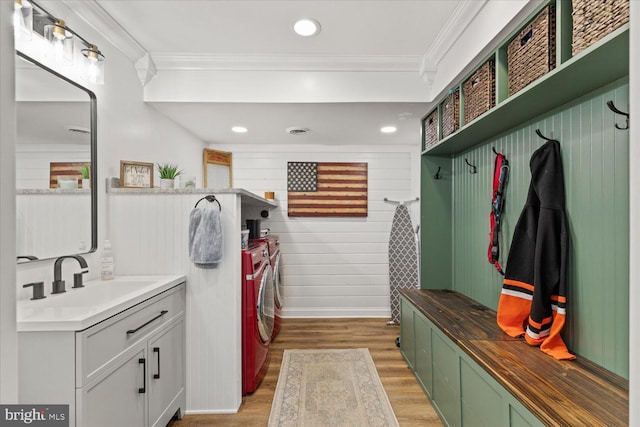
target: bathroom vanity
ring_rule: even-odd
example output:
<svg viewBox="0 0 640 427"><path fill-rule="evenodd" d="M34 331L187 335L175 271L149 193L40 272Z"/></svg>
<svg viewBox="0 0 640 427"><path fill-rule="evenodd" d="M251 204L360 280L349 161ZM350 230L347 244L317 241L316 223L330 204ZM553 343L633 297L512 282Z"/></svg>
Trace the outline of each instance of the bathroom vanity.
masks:
<svg viewBox="0 0 640 427"><path fill-rule="evenodd" d="M18 303L17 321L19 349L19 402L38 404L69 404L69 426L165 426L175 413L184 414L185 407L185 275L167 276L121 276L112 281L88 281L83 289L67 289L66 293L53 295L46 293L47 298L39 300L23 300Z"/></svg>

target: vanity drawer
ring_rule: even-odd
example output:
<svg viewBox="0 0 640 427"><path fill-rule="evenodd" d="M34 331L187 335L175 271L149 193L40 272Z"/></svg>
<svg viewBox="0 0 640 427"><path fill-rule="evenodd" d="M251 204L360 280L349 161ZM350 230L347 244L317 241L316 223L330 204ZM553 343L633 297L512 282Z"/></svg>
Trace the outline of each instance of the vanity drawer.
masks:
<svg viewBox="0 0 640 427"><path fill-rule="evenodd" d="M76 364L76 387L82 387L98 374L111 361L129 348L147 337L165 323L184 312L185 308L185 284L183 283L159 294L85 330L76 333L76 360L80 362Z"/></svg>

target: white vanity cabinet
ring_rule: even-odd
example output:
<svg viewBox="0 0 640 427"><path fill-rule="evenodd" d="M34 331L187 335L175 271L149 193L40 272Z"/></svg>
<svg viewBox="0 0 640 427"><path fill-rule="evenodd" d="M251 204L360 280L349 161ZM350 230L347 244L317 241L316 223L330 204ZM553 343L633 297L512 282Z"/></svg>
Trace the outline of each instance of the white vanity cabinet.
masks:
<svg viewBox="0 0 640 427"><path fill-rule="evenodd" d="M81 331L28 331L19 333L20 369L20 402L39 404L70 404L70 425L79 427L148 426L165 426L177 411L184 412L186 406L185 389L185 283L180 283Z"/></svg>

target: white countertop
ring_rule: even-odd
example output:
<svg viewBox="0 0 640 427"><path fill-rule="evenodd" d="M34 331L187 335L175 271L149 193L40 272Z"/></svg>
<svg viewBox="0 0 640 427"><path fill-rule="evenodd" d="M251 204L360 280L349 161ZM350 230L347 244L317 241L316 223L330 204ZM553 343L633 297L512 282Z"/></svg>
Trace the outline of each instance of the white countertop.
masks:
<svg viewBox="0 0 640 427"><path fill-rule="evenodd" d="M97 280L87 281L84 288L72 289L73 283L67 283L66 292L61 294L50 294L50 284L45 283L45 292L46 298L37 300L22 300L17 302L17 332L28 331L79 331L85 329L179 284L186 281L185 275L170 275L164 276L142 275L140 276L118 276L114 280L106 281Z"/></svg>

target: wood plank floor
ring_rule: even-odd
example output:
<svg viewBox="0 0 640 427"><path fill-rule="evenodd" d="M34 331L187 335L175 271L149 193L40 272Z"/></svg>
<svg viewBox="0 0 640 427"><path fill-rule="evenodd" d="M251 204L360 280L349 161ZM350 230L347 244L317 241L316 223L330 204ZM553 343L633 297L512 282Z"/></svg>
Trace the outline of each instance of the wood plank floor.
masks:
<svg viewBox="0 0 640 427"><path fill-rule="evenodd" d="M395 345L395 339L399 334L399 326L387 326L384 319L283 319L281 332L272 343L270 365L264 379L259 387L253 394L244 397L238 414L214 415L187 415L181 420L173 420L168 426L175 427L218 426L266 426L268 421L284 349L313 349L368 348L397 418L401 426L442 426L441 421Z"/></svg>

